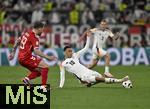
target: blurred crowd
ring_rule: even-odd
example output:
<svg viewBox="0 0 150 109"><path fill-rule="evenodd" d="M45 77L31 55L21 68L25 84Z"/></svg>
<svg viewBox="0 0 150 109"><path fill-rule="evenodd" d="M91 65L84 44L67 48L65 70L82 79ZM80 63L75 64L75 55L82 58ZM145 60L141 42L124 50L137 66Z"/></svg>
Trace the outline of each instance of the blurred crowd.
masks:
<svg viewBox="0 0 150 109"><path fill-rule="evenodd" d="M150 7L150 0L0 0L0 24L6 24L4 23L15 24L20 24L27 25L32 24L37 21L45 20L49 24L61 24L66 25L70 24L73 25L77 25L88 24L94 27L96 23L105 18L110 24L116 24L120 23L122 24L143 25L149 23L150 23L150 13L149 15Z"/></svg>

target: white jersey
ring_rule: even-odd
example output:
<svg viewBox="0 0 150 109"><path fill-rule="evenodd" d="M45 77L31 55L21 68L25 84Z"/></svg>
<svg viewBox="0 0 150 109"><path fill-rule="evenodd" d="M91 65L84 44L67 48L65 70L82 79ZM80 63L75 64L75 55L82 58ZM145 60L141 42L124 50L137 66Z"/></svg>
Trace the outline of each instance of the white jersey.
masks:
<svg viewBox="0 0 150 109"><path fill-rule="evenodd" d="M110 31L112 30L107 29L103 30L96 28L92 29L91 30L91 31L94 37L93 47L91 48L97 48L95 47L99 48L103 48L104 44L105 44L108 37L112 37L115 35Z"/></svg>
<svg viewBox="0 0 150 109"><path fill-rule="evenodd" d="M66 60L62 62L61 66L60 70L61 68L60 77L60 83L59 87L60 87L62 88L64 84L65 78L65 73L64 69L65 69L69 72L76 76L80 81L86 81L88 83L96 82L96 79L94 78L98 77L102 77L102 75L95 71L91 70L87 68L81 64L80 63L78 58L78 54L76 53L75 52L71 58L64 59Z"/></svg>
<svg viewBox="0 0 150 109"><path fill-rule="evenodd" d="M65 59L60 66L60 87L63 87L65 79L65 70L66 70L71 73L75 75L79 78L81 77L83 73L84 73L88 70L90 70L86 68L86 67L79 63L79 59L80 55L84 53L88 50L90 41L90 39L88 36L87 39L85 47L79 51L73 54L74 55L70 58Z"/></svg>
<svg viewBox="0 0 150 109"><path fill-rule="evenodd" d="M79 60L76 55L77 55L75 52L71 58L64 59L66 60L62 62L62 66L69 72L72 73L78 77L81 78L83 74L87 72L87 70L90 70L86 68L86 67L79 63Z"/></svg>

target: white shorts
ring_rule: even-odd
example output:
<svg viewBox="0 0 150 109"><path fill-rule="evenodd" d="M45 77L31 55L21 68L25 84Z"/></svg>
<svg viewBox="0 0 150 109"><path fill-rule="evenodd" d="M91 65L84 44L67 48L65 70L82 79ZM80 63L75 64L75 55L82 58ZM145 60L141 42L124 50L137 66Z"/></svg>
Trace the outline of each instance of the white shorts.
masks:
<svg viewBox="0 0 150 109"><path fill-rule="evenodd" d="M107 53L107 51L101 48L96 48L96 47L92 49L93 54L92 58L95 59L97 59L97 57L102 57L106 55Z"/></svg>
<svg viewBox="0 0 150 109"><path fill-rule="evenodd" d="M87 83L91 83L96 82L95 78L98 77L100 77L101 79L102 75L101 74L95 71L91 70L89 70L89 71L85 73L81 76L81 80L84 81L89 82Z"/></svg>

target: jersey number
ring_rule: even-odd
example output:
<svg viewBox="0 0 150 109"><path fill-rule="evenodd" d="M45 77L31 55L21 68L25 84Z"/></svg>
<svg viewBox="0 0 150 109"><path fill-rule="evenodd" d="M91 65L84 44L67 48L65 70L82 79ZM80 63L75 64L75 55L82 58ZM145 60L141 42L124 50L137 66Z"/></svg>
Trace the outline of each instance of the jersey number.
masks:
<svg viewBox="0 0 150 109"><path fill-rule="evenodd" d="M102 36L100 35L102 34L98 34L101 36L101 41L102 40L104 40L104 36Z"/></svg>
<svg viewBox="0 0 150 109"><path fill-rule="evenodd" d="M72 59L69 63L69 64L74 65L75 63Z"/></svg>
<svg viewBox="0 0 150 109"><path fill-rule="evenodd" d="M101 39L102 41L104 38L104 36L102 36Z"/></svg>
<svg viewBox="0 0 150 109"><path fill-rule="evenodd" d="M24 36L23 36L21 41L20 48L23 49L24 49L24 47L27 41L27 38Z"/></svg>

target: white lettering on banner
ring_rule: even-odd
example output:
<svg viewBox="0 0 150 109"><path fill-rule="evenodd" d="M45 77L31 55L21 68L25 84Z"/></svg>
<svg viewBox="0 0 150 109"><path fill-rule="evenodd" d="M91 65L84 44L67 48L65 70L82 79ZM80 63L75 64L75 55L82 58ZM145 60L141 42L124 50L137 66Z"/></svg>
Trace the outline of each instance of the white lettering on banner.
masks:
<svg viewBox="0 0 150 109"><path fill-rule="evenodd" d="M52 28L53 33L59 34L58 33L62 34L60 33L77 33L82 34L86 29L90 28L90 26L86 24L84 25L82 25L79 27L72 25L65 26L61 25L53 25Z"/></svg>
<svg viewBox="0 0 150 109"><path fill-rule="evenodd" d="M49 55L47 54L52 54L52 56L58 57L58 55L55 49L45 49L43 53ZM57 64L57 60L49 61L45 59L44 60L49 66L53 66Z"/></svg>
<svg viewBox="0 0 150 109"><path fill-rule="evenodd" d="M10 41L10 37L9 34L4 31L2 31L2 42L5 46L5 44L8 45L6 44Z"/></svg>
<svg viewBox="0 0 150 109"><path fill-rule="evenodd" d="M79 48L82 46L80 45L84 43L78 43L77 45L77 43L79 39L79 35L75 33L73 35L72 33L71 40L71 44L76 45L76 46L74 47Z"/></svg>
<svg viewBox="0 0 150 109"><path fill-rule="evenodd" d="M122 65L132 65L134 62L134 53L133 49L129 48L123 48L122 51Z"/></svg>
<svg viewBox="0 0 150 109"><path fill-rule="evenodd" d="M140 35L141 34L131 34L130 37L130 46L135 46L135 45L139 47L141 47L141 43L142 39Z"/></svg>
<svg viewBox="0 0 150 109"><path fill-rule="evenodd" d="M61 47L65 47L63 46L70 44L71 42L70 38L69 33L62 33L60 37L61 39L60 43L61 41Z"/></svg>
<svg viewBox="0 0 150 109"><path fill-rule="evenodd" d="M150 27L148 28L147 29L147 35L150 35Z"/></svg>
<svg viewBox="0 0 150 109"><path fill-rule="evenodd" d="M66 33L72 34L73 33L78 33L78 31L77 26L71 25L69 25L66 29Z"/></svg>
<svg viewBox="0 0 150 109"><path fill-rule="evenodd" d="M6 53L7 61L8 59L9 52L8 54L9 50L9 49L6 48L0 49L0 62L1 60L0 65L2 65L2 57L3 59L2 54ZM8 49L8 52L5 51L7 51Z"/></svg>
<svg viewBox="0 0 150 109"><path fill-rule="evenodd" d="M76 34L80 36L87 28L91 28L90 27L88 24L84 24L80 26L70 25L53 25L50 27L48 26L47 28L52 31L45 34L46 37L40 38L41 42L45 42L45 41L49 44L51 44L51 48L52 47L56 48L57 46L57 45L54 40L57 40L54 38L57 33L60 37L62 33L70 33L69 36L70 37L72 37L72 34ZM116 46L114 47L120 47L121 43L123 42L128 45L127 42L131 42L131 46L135 44L135 43L139 45L140 46L144 44L141 44L141 40L144 41L144 40L145 39L141 38L142 33L143 34L145 38L146 45L150 45L150 27L149 27L145 25L147 31L145 33L141 32L139 34L138 33L136 38L132 37L134 34L129 33L127 37L127 32L130 27L133 27L128 25L122 24L118 24L116 25L111 25L109 26L113 29L111 30L115 30L121 33L121 37L123 38L119 38L116 42L112 43ZM2 39L2 43L10 43L10 38L12 35L16 37L18 37L22 31L29 29L31 27L24 27L24 25L20 25L16 24L17 25L10 24L0 25L0 30ZM52 36L52 40L49 40L49 35L50 37ZM57 41L57 43L59 43L60 44L62 42ZM78 43L76 43L75 46L78 46ZM50 36L49 34L51 34L52 32L53 34ZM96 25L99 26L99 24ZM13 32L12 33L12 34L9 33ZM79 47L82 48L82 46ZM54 37L53 36L54 34ZM13 40L14 42L14 39ZM132 40L134 41L131 41Z"/></svg>
<svg viewBox="0 0 150 109"><path fill-rule="evenodd" d="M48 45L51 44L50 42L51 38L50 40L51 36L50 38L50 33L47 33L46 37L46 41L45 41Z"/></svg>
<svg viewBox="0 0 150 109"><path fill-rule="evenodd" d="M120 63L121 55L118 49L114 48L111 48L107 50L110 54L114 54L116 55L116 58L115 59L110 61L110 64L113 65L118 65ZM111 56L112 55L110 55L110 56Z"/></svg>
<svg viewBox="0 0 150 109"><path fill-rule="evenodd" d="M57 33L56 34L60 33L60 34L64 32L64 26L60 25L55 25L51 27L53 28L52 29L53 33Z"/></svg>
<svg viewBox="0 0 150 109"><path fill-rule="evenodd" d="M138 65L142 64L146 65L150 65L150 52L148 50L150 49L139 48L135 49L129 48L124 48L120 49L114 48L110 48L106 50L111 54L111 62L110 60L111 65L120 65L118 64L125 65ZM8 48L5 49L4 48L0 49L0 65L7 65L3 63L8 63L8 65L13 66L15 66L17 64L18 50L16 52L14 59L10 61L8 60L10 52ZM88 53L83 54L80 58L80 62L84 64L90 64L92 61L92 52L90 48L87 52ZM46 54L51 54L57 57L58 57L58 56L58 52L54 49L47 49L43 50L43 53ZM43 60L50 66L57 65L60 60L49 61L45 59ZM105 65L105 61L100 59L101 60L99 60L97 65ZM60 56L61 56L64 54L62 53L60 54L59 55ZM3 55L6 55L6 59L4 58L5 56Z"/></svg>
<svg viewBox="0 0 150 109"><path fill-rule="evenodd" d="M82 48L85 42L83 41L79 43L78 44L79 36L77 33L69 34L69 33L55 34L52 33L51 35L51 39L49 43L51 43L51 47L54 48L58 48L59 46L64 47L64 46L70 44L74 46L72 47L78 48ZM58 41L59 40L61 41Z"/></svg>
<svg viewBox="0 0 150 109"><path fill-rule="evenodd" d="M50 44L51 42L51 47L56 48L57 46L55 43L55 34L52 33L51 36L51 40Z"/></svg>
<svg viewBox="0 0 150 109"><path fill-rule="evenodd" d="M140 63L144 63L145 65L149 65L148 58L145 52L144 48L140 48L136 57L135 64L135 65L139 65Z"/></svg>

